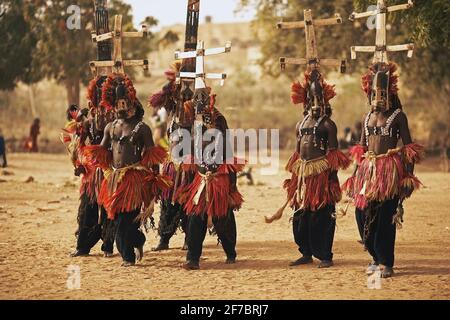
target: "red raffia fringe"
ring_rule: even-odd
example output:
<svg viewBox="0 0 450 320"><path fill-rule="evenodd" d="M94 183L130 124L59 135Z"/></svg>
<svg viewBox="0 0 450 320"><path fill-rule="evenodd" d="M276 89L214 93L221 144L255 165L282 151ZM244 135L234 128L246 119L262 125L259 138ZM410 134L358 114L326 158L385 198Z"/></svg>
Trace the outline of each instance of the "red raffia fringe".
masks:
<svg viewBox="0 0 450 320"><path fill-rule="evenodd" d="M144 205L144 209L149 206L153 199L157 198L159 192L170 188L170 180L166 177L153 174L153 172L144 170L132 169L128 169L119 183L115 186L111 187L109 182L112 178L114 181L113 172L109 178L103 180L98 199L99 204L104 206L110 219L114 219L119 212L130 212L140 208Z"/></svg>
<svg viewBox="0 0 450 320"><path fill-rule="evenodd" d="M103 179L103 175L101 171L97 172L97 169L84 164L83 166L86 172L82 174L80 189L80 195L85 194L88 196L90 203L94 203L97 201L97 197L99 193Z"/></svg>
<svg viewBox="0 0 450 320"><path fill-rule="evenodd" d="M183 120L188 123L192 123L194 121L195 115L195 110L194 105L192 100L188 100L190 101L186 101L183 106L184 116L183 114L184 118Z"/></svg>
<svg viewBox="0 0 450 320"><path fill-rule="evenodd" d="M177 169L175 165L172 161L169 161L165 162L162 168L162 174L168 177L175 183L177 173ZM165 191L161 194L161 199L164 200L168 200L172 198L173 192L173 188L170 189Z"/></svg>
<svg viewBox="0 0 450 320"><path fill-rule="evenodd" d="M99 167L104 170L110 167L112 161L112 157L111 152L104 147L100 145L91 145L82 147L82 153L86 164L93 167Z"/></svg>
<svg viewBox="0 0 450 320"><path fill-rule="evenodd" d="M342 197L342 195L338 180L334 180L330 179L330 175L331 171L329 169L317 175L306 177L304 185L301 187L306 189L303 201L303 207L312 211L316 211L327 205L336 203L340 201ZM294 197L297 191L298 183L298 177L294 174L292 174L291 178L284 180L283 187L287 192L287 198L290 199L294 198L291 207L295 210L301 207L297 196Z"/></svg>
<svg viewBox="0 0 450 320"><path fill-rule="evenodd" d="M163 104L165 100L164 90L160 90L149 98L149 102L152 107L157 108L161 107Z"/></svg>
<svg viewBox="0 0 450 320"><path fill-rule="evenodd" d="M401 150L403 157L407 163L413 164L414 163L419 163L424 157L425 152L423 146L415 143L410 143L412 144L405 145Z"/></svg>
<svg viewBox="0 0 450 320"><path fill-rule="evenodd" d="M350 156L356 164L360 164L364 155L367 151L367 149L368 148L358 144L350 148L349 152Z"/></svg>
<svg viewBox="0 0 450 320"><path fill-rule="evenodd" d="M183 204L188 215L198 215L206 212L208 216L213 216L222 217L227 215L228 209L239 210L244 200L242 196L235 186L231 184L229 175L232 173L237 173L243 170L245 164L241 164L242 161L235 158L228 162L220 165L218 169L213 175L208 183L208 188L205 188L201 194L197 205L194 204L194 199L202 183L203 178L197 170L194 179L191 184L179 188L175 196L176 202ZM184 166L183 170L192 170L192 165ZM206 191L208 194L209 202L206 198Z"/></svg>
<svg viewBox="0 0 450 320"><path fill-rule="evenodd" d="M350 166L351 162L351 161L347 155L336 149L329 151L326 157L328 163L332 171L336 171L340 169L346 169Z"/></svg>
<svg viewBox="0 0 450 320"><path fill-rule="evenodd" d="M333 204L339 202L342 197L339 181L330 180L330 175L332 171L336 171L340 169L346 169L351 163L351 161L345 154L338 150L330 150L326 156L328 167L329 168L315 175L305 177L305 183L301 186L306 190L303 202L303 207L315 211L329 204ZM285 168L288 172L292 173L291 178L284 181L283 188L286 189L288 199L294 199L290 206L297 210L300 206L297 197L294 197L297 191L298 185L298 177L295 171L295 164L300 158L298 152L295 152L290 158ZM312 161L310 165L314 165Z"/></svg>
<svg viewBox="0 0 450 320"><path fill-rule="evenodd" d="M356 175L350 178L342 185L342 189L352 198L354 199L356 207L362 209L366 208L369 201L385 201L398 196L403 197L405 194L405 189L416 190L420 188L421 184L417 177L407 172L406 167L406 163L413 163L420 160L422 150L420 146L411 144L401 148L400 152L382 156L375 158L364 158L359 165ZM403 157L408 161L401 161Z"/></svg>
<svg viewBox="0 0 450 320"><path fill-rule="evenodd" d="M167 152L163 147L159 146L154 146L149 148L144 152L144 154L141 163L144 166L150 168L153 166L161 164L166 160L168 156Z"/></svg>

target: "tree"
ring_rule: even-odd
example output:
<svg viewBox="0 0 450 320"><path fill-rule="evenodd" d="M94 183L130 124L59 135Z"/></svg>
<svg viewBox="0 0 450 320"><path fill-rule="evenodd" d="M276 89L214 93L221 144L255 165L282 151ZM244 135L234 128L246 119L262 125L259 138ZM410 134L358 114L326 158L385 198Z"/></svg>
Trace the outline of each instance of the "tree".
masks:
<svg viewBox="0 0 450 320"><path fill-rule="evenodd" d="M407 37L416 44L415 57L415 63L410 63L403 55L395 58L404 67L404 72L412 78L425 81L439 87L443 87L450 94L450 75L448 71L450 68L450 62L448 58L450 51L450 25L448 17L450 14L450 2L447 0L415 0L412 8L392 14L391 20L395 24L395 28L390 30L391 35L396 38L403 38ZM355 0L355 7L359 10L364 10L370 5L374 4L376 0ZM405 0L391 0L386 3L390 5L405 3ZM422 87L424 82L419 81Z"/></svg>
<svg viewBox="0 0 450 320"><path fill-rule="evenodd" d="M334 1L322 0L241 0L241 6L256 6L257 11L253 26L261 42L261 54L260 65L266 73L277 78L281 73L277 57L283 56L290 57L305 57L305 48L304 31L299 29L295 30L278 30L275 24L281 20L288 21L304 20L303 9L312 9L313 19L333 17L335 13L340 13L344 21L341 25L316 28L316 35L319 55L324 58L344 58L350 61L350 46L366 38L364 35L369 32L364 25L348 23L348 14L354 10L352 0L338 0ZM304 67L288 67L284 73L291 78L295 78ZM367 64L359 62L355 65L361 67Z"/></svg>
<svg viewBox="0 0 450 320"><path fill-rule="evenodd" d="M32 54L37 42L37 36L32 30L30 20L33 15L32 10L24 10L24 0L17 0L15 1L3 1L0 5L0 30L5 33L0 44L0 90L9 90L13 89L18 81L31 82L31 78Z"/></svg>
<svg viewBox="0 0 450 320"><path fill-rule="evenodd" d="M76 3L81 8L81 28L69 29L67 22L72 12L66 11L73 2L70 0L39 2L35 23L38 30L39 40L34 54L33 67L33 72L44 76L48 78L52 78L65 85L67 92L67 103L80 103L80 84L86 84L92 78L88 65L89 61L96 58L96 48L91 39L90 32L93 28L93 0L81 0ZM152 33L149 39L137 41L130 40L124 41L124 59L130 59L134 57L146 57L151 48ZM132 23L131 6L119 0L114 0L109 3L110 11L110 22L111 28L114 14L123 14L123 31L129 31L135 30ZM146 19L154 22L150 27L156 24L156 20Z"/></svg>

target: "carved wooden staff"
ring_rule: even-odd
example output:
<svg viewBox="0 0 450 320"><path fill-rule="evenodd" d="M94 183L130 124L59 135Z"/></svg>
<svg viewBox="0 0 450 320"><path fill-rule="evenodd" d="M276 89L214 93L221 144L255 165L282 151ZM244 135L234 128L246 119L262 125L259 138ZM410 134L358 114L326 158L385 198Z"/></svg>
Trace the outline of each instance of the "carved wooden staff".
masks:
<svg viewBox="0 0 450 320"><path fill-rule="evenodd" d="M95 31L91 32L95 36L110 32L109 27L109 17L107 7L107 0L94 0L94 21ZM106 40L101 42L97 42L97 61L108 61L112 60L112 47L113 45L111 40ZM96 75L107 75L112 72L110 67L100 67L95 71Z"/></svg>
<svg viewBox="0 0 450 320"><path fill-rule="evenodd" d="M318 53L314 27L319 27L323 26L341 24L343 20L339 14L335 14L335 18L321 19L313 20L312 11L308 9L309 10L304 10L304 21L286 22L281 22L276 25L280 29L294 29L305 28L306 46L306 58L291 58L281 57L280 60L281 69L285 69L286 64L300 65L313 66L317 66L321 65L326 66L339 67L341 72L344 73L346 69L346 60L332 59L320 59Z"/></svg>
<svg viewBox="0 0 450 320"><path fill-rule="evenodd" d="M129 67L142 66L146 71L148 68L148 59L134 60L123 60L122 55L122 42L123 38L147 38L148 32L146 25L142 25L142 30L135 32L122 32L122 15L116 15L114 21L114 29L112 32L108 32L101 34L92 33L92 39L94 43L98 43L112 40L113 44L113 48L112 60L106 61L91 61L90 66L91 70L94 75L98 75L98 70L102 70L104 68L111 68L112 72L124 74L124 67Z"/></svg>
<svg viewBox="0 0 450 320"><path fill-rule="evenodd" d="M400 45L387 45L386 36L386 19L387 13L401 10L405 10L413 7L413 2L410 0L406 4L396 5L388 7L386 5L385 0L377 0L377 8L378 9L361 13L352 13L349 18L350 22L356 19L365 18L376 15L376 41L375 46L351 46L351 58L356 60L356 53L359 52L374 53L373 63L388 63L388 57L387 53L390 52L407 51L407 57L411 58L413 54L414 44L412 43Z"/></svg>
<svg viewBox="0 0 450 320"><path fill-rule="evenodd" d="M200 0L188 0L187 3L185 35L184 52L196 50L198 37L198 36L200 5ZM192 99L195 90L194 85L195 79L189 78L182 78L177 85L177 90L176 105L170 128L175 123L179 125L185 123L184 104L187 101ZM181 64L180 71L191 72L195 72L196 64L195 58L190 59L183 59ZM175 203L175 197L179 181L182 177L183 173L180 169L176 174L172 199L172 203Z"/></svg>
<svg viewBox="0 0 450 320"><path fill-rule="evenodd" d="M185 38L184 51L194 51L197 47L198 36L200 5L200 0L188 0L186 21ZM178 81L180 88L175 113L175 121L178 123L183 116L183 106L184 102L191 99L194 91L194 85L195 79L189 78L183 78ZM186 72L195 72L196 66L196 61L194 57L190 59L182 59L181 67L180 70Z"/></svg>

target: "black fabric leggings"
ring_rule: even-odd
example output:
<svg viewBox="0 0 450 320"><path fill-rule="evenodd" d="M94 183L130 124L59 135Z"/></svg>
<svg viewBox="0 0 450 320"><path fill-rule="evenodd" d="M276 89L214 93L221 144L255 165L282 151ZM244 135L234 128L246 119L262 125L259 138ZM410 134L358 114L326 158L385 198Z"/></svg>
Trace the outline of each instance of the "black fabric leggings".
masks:
<svg viewBox="0 0 450 320"><path fill-rule="evenodd" d="M336 220L333 214L335 211L335 206L330 205L315 211L311 211L300 209L294 213L293 224L293 231L294 239L299 248L300 253L305 256L315 257L320 260L327 260L331 261L333 258L332 248L334 239Z"/></svg>
<svg viewBox="0 0 450 320"><path fill-rule="evenodd" d="M202 249L207 230L207 218L206 213L202 215L190 215L189 220L187 238L188 246L187 261L199 262L202 253ZM227 258L232 259L236 259L236 250L235 250L237 238L237 230L235 216L233 210L229 208L227 216L219 218L217 217L213 217L213 224L218 237L226 254Z"/></svg>
<svg viewBox="0 0 450 320"><path fill-rule="evenodd" d="M105 209L101 206L101 222L99 225L99 207L97 203L90 202L89 197L86 193L83 193L80 198L80 203L78 211L77 251L88 255L90 251L97 243L101 239L103 240L102 251L111 253L113 252L113 248L115 232L115 225L114 221L108 219Z"/></svg>
<svg viewBox="0 0 450 320"><path fill-rule="evenodd" d="M136 219L140 212L140 209L138 209L133 211L124 213L119 213L116 218L116 234L115 239L118 250L122 257L123 261L135 263L136 258L134 249L144 245L146 238L142 231L139 230L140 222L134 220Z"/></svg>
<svg viewBox="0 0 450 320"><path fill-rule="evenodd" d="M396 230L396 226L392 221L398 205L399 199L398 198L380 202L370 202L364 212L364 219L361 219L358 223L358 229L362 228L364 231L363 241L365 246L375 262L389 267L393 267L395 258L394 252L395 248Z"/></svg>

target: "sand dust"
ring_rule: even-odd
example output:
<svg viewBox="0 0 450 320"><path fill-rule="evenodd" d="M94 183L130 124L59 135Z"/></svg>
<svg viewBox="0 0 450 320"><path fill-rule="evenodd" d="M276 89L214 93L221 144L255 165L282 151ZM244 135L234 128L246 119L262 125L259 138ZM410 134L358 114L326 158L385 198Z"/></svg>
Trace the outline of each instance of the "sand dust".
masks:
<svg viewBox="0 0 450 320"><path fill-rule="evenodd" d="M180 251L184 235L178 233L171 242L171 250L159 253L149 251L157 242L156 232L150 231L147 235L144 260L134 268L120 268L121 259L117 254L111 258L102 258L100 243L93 249L89 257L70 258L69 253L74 249L77 211L78 181L74 176L66 155L48 155L12 154L7 158L11 166L4 175L0 170L0 255L0 299L450 299L450 175L419 167L418 174L426 187L405 203L405 223L397 238L395 277L381 280L381 289L368 289L365 268L370 258L357 241L358 235L352 207L347 216L338 218L334 245L335 267L325 270L317 268L317 264L293 268L288 267L288 263L299 256L292 237L288 211L281 220L269 226L263 222L264 215L274 213L284 200L284 193L280 186L286 176L283 172L278 176L259 176L255 170L258 186L240 186L247 202L237 215L238 233L238 262L234 265L224 265L225 255L214 237L207 236L200 271L186 271L180 268L185 258L185 252ZM80 269L80 289L70 290L67 286L70 265ZM347 172L341 175L341 179L347 176ZM33 181L25 182L31 176Z"/></svg>

